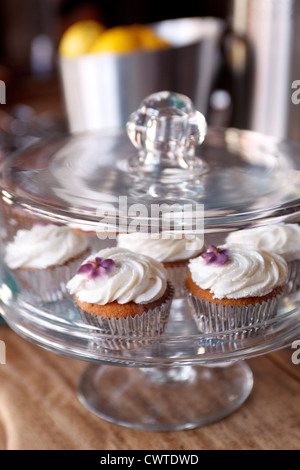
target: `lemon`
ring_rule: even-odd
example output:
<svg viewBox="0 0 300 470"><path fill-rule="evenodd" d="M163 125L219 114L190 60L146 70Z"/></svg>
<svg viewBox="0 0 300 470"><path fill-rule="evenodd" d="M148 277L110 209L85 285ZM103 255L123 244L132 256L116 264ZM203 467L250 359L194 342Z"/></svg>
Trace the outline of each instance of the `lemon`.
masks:
<svg viewBox="0 0 300 470"><path fill-rule="evenodd" d="M89 52L94 53L112 52L117 53L126 53L135 50L140 47L139 40L133 28L129 26L116 26L108 29L102 32L91 47Z"/></svg>
<svg viewBox="0 0 300 470"><path fill-rule="evenodd" d="M145 25L133 25L133 28L135 28L135 34L137 34L139 39L140 47L143 49L150 50L154 50L171 47L170 46L170 44L166 41L158 36L149 26Z"/></svg>
<svg viewBox="0 0 300 470"><path fill-rule="evenodd" d="M119 26L112 27L100 33L98 37L92 45L89 52L96 53L108 52L121 53L127 53L141 49L148 50L152 50L170 47L169 43L157 36L153 30L148 26L140 24L131 24L133 25Z"/></svg>
<svg viewBox="0 0 300 470"><path fill-rule="evenodd" d="M91 46L99 36L106 28L100 23L96 21L92 20L86 20L77 22L72 25L66 30L61 39L59 46L59 55L67 57L75 57L86 53L90 51Z"/></svg>

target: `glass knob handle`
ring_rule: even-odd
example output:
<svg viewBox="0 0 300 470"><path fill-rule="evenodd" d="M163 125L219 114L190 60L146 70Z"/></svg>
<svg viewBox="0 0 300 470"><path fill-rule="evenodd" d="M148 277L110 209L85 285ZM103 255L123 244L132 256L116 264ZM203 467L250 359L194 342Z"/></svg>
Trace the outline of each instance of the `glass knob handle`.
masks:
<svg viewBox="0 0 300 470"><path fill-rule="evenodd" d="M142 102L138 110L132 113L128 121L126 126L128 137L139 152L139 163L147 167L148 165L165 168L191 168L193 158L196 149L204 140L207 128L206 120L202 114L196 110L191 100L187 97L181 94L174 93L167 91L162 91L151 95L145 98Z"/></svg>

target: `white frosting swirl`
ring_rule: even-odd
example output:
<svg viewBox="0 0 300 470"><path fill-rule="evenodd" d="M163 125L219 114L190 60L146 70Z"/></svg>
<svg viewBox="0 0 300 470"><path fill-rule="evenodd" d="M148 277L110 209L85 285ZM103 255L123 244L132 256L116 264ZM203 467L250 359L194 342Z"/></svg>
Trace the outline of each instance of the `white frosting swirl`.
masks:
<svg viewBox="0 0 300 470"><path fill-rule="evenodd" d="M236 231L229 234L226 240L226 244L241 244L252 245L257 248L281 255L288 262L295 260L300 260L300 226L296 224L285 224L276 224L265 226L257 227L245 230Z"/></svg>
<svg viewBox="0 0 300 470"><path fill-rule="evenodd" d="M229 261L222 265L218 265L211 263L207 264L205 260L200 256L194 259L189 262L189 267L192 279L200 288L210 290L214 297L220 299L226 298L231 299L235 299L249 297L258 297L266 295L278 286L283 285L287 277L287 262L279 255L272 255L266 251L255 249L253 246L225 245L220 248L227 248L229 251Z"/></svg>
<svg viewBox="0 0 300 470"><path fill-rule="evenodd" d="M114 247L100 250L99 252L88 257L83 264L98 257L114 260L115 266L110 273L101 277L90 279L84 274L77 274L68 282L67 287L70 293L78 298L81 302L95 303L102 305L116 301L120 304L124 304L132 301L138 304L145 304L156 300L162 297L166 290L167 286L167 277L166 272L162 264L155 260L144 255L140 255L122 248Z"/></svg>
<svg viewBox="0 0 300 470"><path fill-rule="evenodd" d="M44 269L56 265L61 265L82 253L88 248L88 243L85 235L75 232L67 227L60 227L53 224L41 225L43 224L35 224L30 230L22 229L18 230L13 240L7 244L6 248L5 257L6 264L12 269L23 268Z"/></svg>
<svg viewBox="0 0 300 470"><path fill-rule="evenodd" d="M138 233L120 234L117 241L117 246L124 248L152 257L161 262L169 262L189 259L198 255L201 251L203 244L203 240L200 238L195 236L191 239L184 235L176 235L181 238L176 238L174 234L170 233L163 235L168 238L164 238L160 237L155 239L153 234L137 232Z"/></svg>

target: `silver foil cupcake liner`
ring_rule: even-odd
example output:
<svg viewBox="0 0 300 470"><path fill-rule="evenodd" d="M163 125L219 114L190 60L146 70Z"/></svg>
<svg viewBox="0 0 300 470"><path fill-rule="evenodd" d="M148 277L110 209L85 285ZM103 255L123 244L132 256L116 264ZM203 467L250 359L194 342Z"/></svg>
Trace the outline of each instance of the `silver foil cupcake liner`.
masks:
<svg viewBox="0 0 300 470"><path fill-rule="evenodd" d="M189 292L187 294L189 303L192 311L192 315L199 331L203 333L221 334L229 339L237 339L244 338L262 331L266 326L267 321L275 317L282 294L273 297L266 301L252 305L242 306L229 306L202 300Z"/></svg>
<svg viewBox="0 0 300 470"><path fill-rule="evenodd" d="M53 302L61 300L69 294L66 288L66 284L74 275L85 258L89 255L89 251L87 250L81 255L64 264L42 270L43 269L17 269L12 272L19 289L19 293L25 297L29 301L32 299L43 302Z"/></svg>
<svg viewBox="0 0 300 470"><path fill-rule="evenodd" d="M92 326L97 328L96 331L99 335L99 339L97 339L97 346L108 349L117 350L132 349L136 349L144 346L150 342L150 338L155 338L162 335L168 321L170 309L174 293L173 286L169 285L169 294L162 304L142 314L137 314L134 316L115 318L110 319L99 315L91 314L81 309L75 301L74 302L81 317L84 322Z"/></svg>
<svg viewBox="0 0 300 470"><path fill-rule="evenodd" d="M296 292L299 288L300 290L300 260L296 260L294 261L288 262L288 272L287 281L284 294L287 295Z"/></svg>

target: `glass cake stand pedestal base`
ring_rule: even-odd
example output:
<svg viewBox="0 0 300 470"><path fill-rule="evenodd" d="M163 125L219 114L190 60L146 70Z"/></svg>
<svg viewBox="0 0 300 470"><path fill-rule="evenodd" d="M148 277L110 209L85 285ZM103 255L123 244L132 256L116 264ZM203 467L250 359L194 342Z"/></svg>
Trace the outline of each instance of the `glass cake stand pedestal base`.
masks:
<svg viewBox="0 0 300 470"><path fill-rule="evenodd" d="M78 396L82 404L92 412L103 419L123 426L142 430L163 431L189 429L201 426L221 419L236 410L247 398L252 390L253 382L252 371L245 361L238 361L206 366L191 366L187 365L172 367L153 367L141 368L91 364L87 368L81 378L78 388Z"/></svg>

